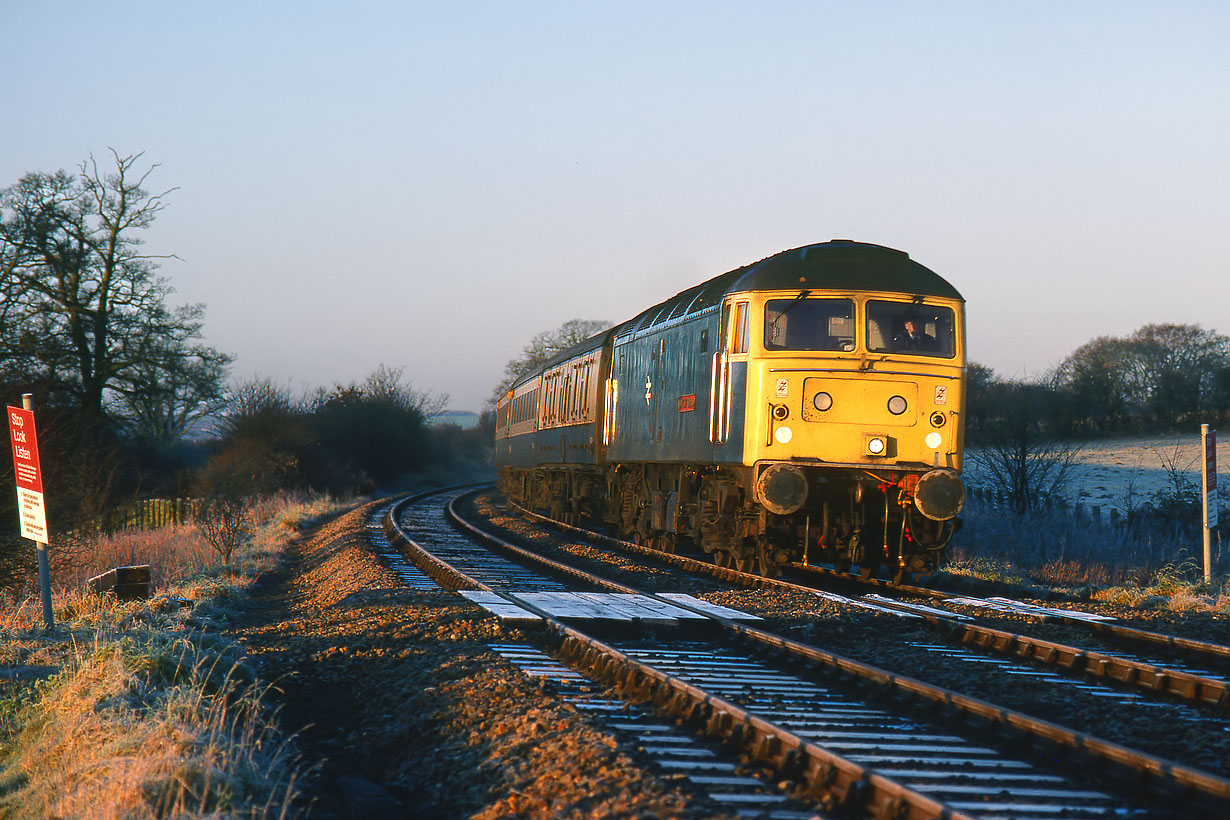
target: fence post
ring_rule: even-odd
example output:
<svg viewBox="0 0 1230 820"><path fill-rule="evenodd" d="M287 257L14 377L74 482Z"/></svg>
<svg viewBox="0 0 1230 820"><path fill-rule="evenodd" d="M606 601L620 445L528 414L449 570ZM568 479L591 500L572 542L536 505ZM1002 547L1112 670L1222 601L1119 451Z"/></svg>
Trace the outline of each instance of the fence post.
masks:
<svg viewBox="0 0 1230 820"><path fill-rule="evenodd" d="M1202 461L1202 498L1203 510L1202 533L1202 550L1204 583L1209 586L1212 582L1211 555L1211 531L1218 526L1217 470L1216 465L1216 431L1210 429L1208 424L1201 424Z"/></svg>

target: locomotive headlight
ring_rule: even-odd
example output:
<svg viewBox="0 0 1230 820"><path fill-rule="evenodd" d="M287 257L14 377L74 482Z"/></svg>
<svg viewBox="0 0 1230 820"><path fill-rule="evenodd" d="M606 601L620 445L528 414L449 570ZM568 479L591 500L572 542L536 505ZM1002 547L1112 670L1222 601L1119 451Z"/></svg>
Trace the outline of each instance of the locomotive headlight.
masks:
<svg viewBox="0 0 1230 820"><path fill-rule="evenodd" d="M874 456L880 456L885 454L887 448L887 444L885 438L880 436L869 436L866 442L867 452Z"/></svg>
<svg viewBox="0 0 1230 820"><path fill-rule="evenodd" d="M789 443L792 439L793 436L791 428L786 426L780 426L774 430L774 437L777 442L784 445Z"/></svg>
<svg viewBox="0 0 1230 820"><path fill-rule="evenodd" d="M830 394L826 392L818 392L813 399L813 404L818 411L824 412L830 409L833 404L833 400Z"/></svg>
<svg viewBox="0 0 1230 820"><path fill-rule="evenodd" d="M906 399L901 396L894 396L889 399L887 406L889 412L895 415L900 415L906 411L908 405Z"/></svg>
<svg viewBox="0 0 1230 820"><path fill-rule="evenodd" d="M931 432L925 437L925 442L928 447L932 449L938 449L942 442L942 437L940 433L936 432Z"/></svg>

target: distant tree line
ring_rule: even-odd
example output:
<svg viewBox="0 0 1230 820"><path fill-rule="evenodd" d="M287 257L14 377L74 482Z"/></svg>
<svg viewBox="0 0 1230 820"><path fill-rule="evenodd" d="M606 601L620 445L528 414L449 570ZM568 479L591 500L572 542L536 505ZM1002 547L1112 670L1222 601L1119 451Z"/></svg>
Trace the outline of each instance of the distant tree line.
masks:
<svg viewBox="0 0 1230 820"><path fill-rule="evenodd" d="M455 425L434 425L433 420L446 407L447 397L419 391L402 378L402 370L380 366L364 380L300 396L268 379L258 378L239 385L233 392L216 438L209 448L212 455L196 477L202 495L267 494L284 489L307 488L338 493L358 493L397 486L409 477L431 467L465 464L481 467L488 463L493 429L488 416L475 428L463 431Z"/></svg>
<svg viewBox="0 0 1230 820"><path fill-rule="evenodd" d="M1230 337L1190 324L1147 324L1126 337L1099 337L1079 347L1050 372L1031 380L1003 379L987 366L971 362L967 372L967 441L974 445L993 443L1012 431L1029 427L1035 436L1047 439L1086 438L1124 433L1190 431L1202 423L1219 424L1230 419Z"/></svg>
<svg viewBox="0 0 1230 820"><path fill-rule="evenodd" d="M989 489L1004 496L1015 513L1024 515L1063 498L1082 440L1124 433L1196 432L1201 422L1215 426L1230 420L1230 338L1192 324L1148 324L1126 337L1100 337L1079 347L1050 372L1034 380L1001 379L988 367L972 362L967 369L967 429L968 459L980 472ZM1194 520L1195 490L1184 486L1177 472L1173 489L1147 501L1137 514L1160 520Z"/></svg>
<svg viewBox="0 0 1230 820"><path fill-rule="evenodd" d="M432 423L447 399L414 389L399 370L380 366L363 381L299 396L267 379L227 387L230 356L202 343L203 305L172 305L170 285L158 272L160 262L173 257L145 252L142 240L174 189L151 193L146 187L157 165L142 166L140 154L123 156L113 151L105 169L92 156L74 172L30 173L0 191L0 400L20 407L22 394L33 393L49 520L54 535L97 530L116 508L146 497L231 497L305 488L344 493L393 486L410 474L445 461L486 460L491 427L465 431ZM0 458L0 513L0 587L33 562L18 538L11 457Z"/></svg>

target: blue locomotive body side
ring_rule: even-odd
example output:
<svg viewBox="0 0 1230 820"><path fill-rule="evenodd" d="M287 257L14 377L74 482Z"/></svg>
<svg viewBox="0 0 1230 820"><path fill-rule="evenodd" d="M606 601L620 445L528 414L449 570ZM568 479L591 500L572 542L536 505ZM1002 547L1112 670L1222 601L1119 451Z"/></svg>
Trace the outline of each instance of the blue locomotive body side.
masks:
<svg viewBox="0 0 1230 820"><path fill-rule="evenodd" d="M711 410L713 406L712 360L719 335L719 310L712 309L704 313L666 326L616 336L614 348L614 378L619 385L614 432L607 458L615 462L659 461L688 462L739 461L741 436L734 447L714 445L711 435Z"/></svg>

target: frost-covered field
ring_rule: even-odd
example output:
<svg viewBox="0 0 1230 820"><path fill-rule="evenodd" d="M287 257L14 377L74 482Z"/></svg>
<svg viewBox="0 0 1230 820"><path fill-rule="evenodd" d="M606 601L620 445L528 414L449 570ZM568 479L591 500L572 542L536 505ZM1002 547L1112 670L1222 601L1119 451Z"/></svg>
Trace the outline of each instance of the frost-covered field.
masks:
<svg viewBox="0 0 1230 820"><path fill-rule="evenodd" d="M1063 497L1079 507L1060 504L1017 517L1008 505L976 492L968 498L962 516L965 526L954 539L951 554L957 560L985 559L1004 561L1039 579L1068 582L1123 583L1143 572L1179 567L1182 573L1198 575L1196 562L1201 554L1199 509L1162 503L1171 518L1143 518L1129 525L1126 511L1158 506L1157 492L1194 501L1199 495L1202 454L1199 433L1191 435L1165 435L1101 440L1080 446ZM1223 523L1230 519L1230 441L1222 441L1218 448L1219 498ZM967 458L964 480L973 490L996 491L979 473L977 458ZM1216 535L1211 549L1215 570L1221 573L1228 557L1220 536Z"/></svg>
<svg viewBox="0 0 1230 820"><path fill-rule="evenodd" d="M1192 482L1192 486L1199 488L1201 479L1201 449L1199 432L1189 435L1173 435L1100 440L1080 445L1066 494L1070 499L1088 506L1099 506L1107 510L1114 508L1124 511L1130 506L1138 506L1157 491L1174 489L1175 477ZM1220 487L1230 486L1230 430L1219 437L1217 459ZM986 487L973 458L966 461L966 477L971 486Z"/></svg>

